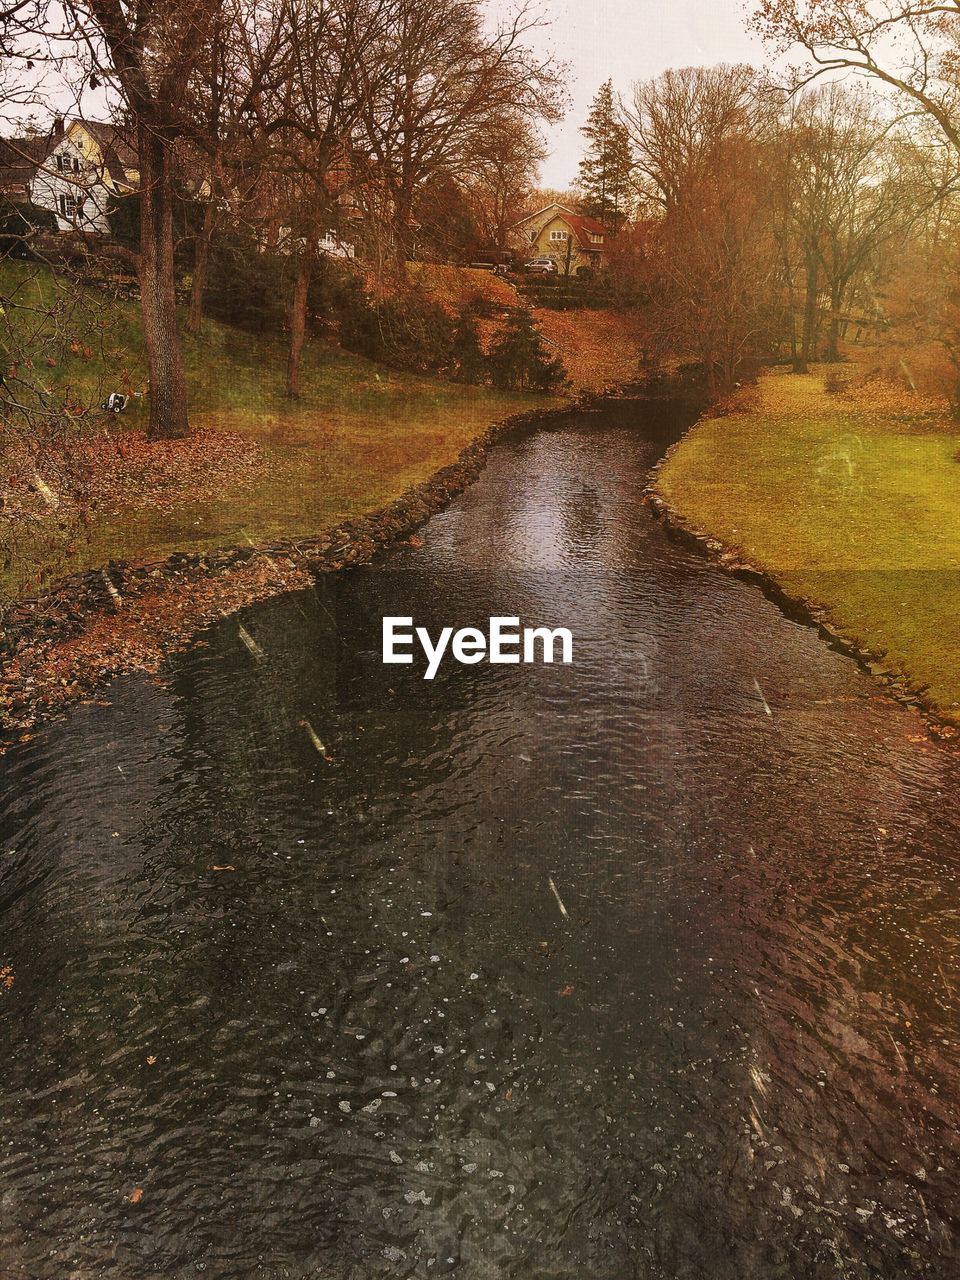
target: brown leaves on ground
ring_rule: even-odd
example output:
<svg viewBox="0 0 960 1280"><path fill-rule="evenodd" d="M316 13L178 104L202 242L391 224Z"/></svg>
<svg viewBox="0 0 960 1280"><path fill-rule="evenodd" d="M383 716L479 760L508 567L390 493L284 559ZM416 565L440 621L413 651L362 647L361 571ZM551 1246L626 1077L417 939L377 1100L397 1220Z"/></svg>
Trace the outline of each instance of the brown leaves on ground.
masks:
<svg viewBox="0 0 960 1280"><path fill-rule="evenodd" d="M516 290L510 282L488 270L409 261L406 265L409 280L445 309L449 314L454 315L464 307L495 308L515 308L520 300Z"/></svg>
<svg viewBox="0 0 960 1280"><path fill-rule="evenodd" d="M126 432L116 435L106 433L79 441L71 448L72 455L87 474L86 488L88 500L105 504L169 507L217 498L227 489L234 490L253 481L259 476L262 458L258 445L240 433L211 430L196 430L184 439L149 442L143 432Z"/></svg>
<svg viewBox="0 0 960 1280"><path fill-rule="evenodd" d="M947 426L954 430L956 424L948 420L945 403L941 397L914 391L903 385L879 376L872 376L864 380L852 380L840 394L859 412L895 418L901 416L916 418L943 417Z"/></svg>
<svg viewBox="0 0 960 1280"><path fill-rule="evenodd" d="M12 989L15 981L15 976L12 966L8 965L0 966L0 990L5 991Z"/></svg>
<svg viewBox="0 0 960 1280"><path fill-rule="evenodd" d="M137 1187L132 1190L127 1198L130 1203L135 1205L140 1203L142 1201L144 1193L143 1188Z"/></svg>
<svg viewBox="0 0 960 1280"><path fill-rule="evenodd" d="M11 727L27 726L41 703L54 712L117 675L132 672L157 673L166 654L186 647L198 629L222 616L281 591L305 588L314 580L311 572L288 561L261 556L214 577L178 583L171 589L149 588L141 595L126 595L118 612L93 614L78 635L52 643L41 638L23 645L4 666L0 680L0 717ZM25 687L30 693L30 706L17 706L17 699Z"/></svg>
<svg viewBox="0 0 960 1280"><path fill-rule="evenodd" d="M553 311L537 310L533 313L535 321L548 342L550 351L561 356L574 390L598 390L637 378L640 373L640 363L644 345L644 330L640 319L635 315L599 310Z"/></svg>
<svg viewBox="0 0 960 1280"><path fill-rule="evenodd" d="M239 433L213 430L196 430L184 439L149 442L144 432L109 432L52 440L38 460L25 448L10 450L3 455L0 488L6 517L38 519L55 514L63 519L62 497L80 510L102 507L109 509L153 507L164 510L217 498L226 490L236 492L253 483L262 473L262 454L257 444Z"/></svg>
<svg viewBox="0 0 960 1280"><path fill-rule="evenodd" d="M558 311L534 308L530 314L544 337L549 354L561 356L573 392L598 392L617 385L635 380L642 374L641 359L644 347L644 329L638 316L613 311L585 310ZM505 323L501 317L481 317L477 323L481 349L488 354Z"/></svg>

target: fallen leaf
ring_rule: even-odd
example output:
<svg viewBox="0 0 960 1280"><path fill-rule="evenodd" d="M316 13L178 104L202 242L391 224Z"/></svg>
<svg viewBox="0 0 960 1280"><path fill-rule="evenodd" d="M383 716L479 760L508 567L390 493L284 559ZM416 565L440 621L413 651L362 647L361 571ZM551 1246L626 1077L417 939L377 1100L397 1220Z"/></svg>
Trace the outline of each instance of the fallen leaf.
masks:
<svg viewBox="0 0 960 1280"><path fill-rule="evenodd" d="M233 865L227 864L225 865L211 865L209 869L214 872L235 872L236 869Z"/></svg>
<svg viewBox="0 0 960 1280"><path fill-rule="evenodd" d="M572 995L575 989L574 985L567 983L560 992L561 997L568 997Z"/></svg>
<svg viewBox="0 0 960 1280"><path fill-rule="evenodd" d="M146 1059L147 1064L152 1066L152 1065L156 1064L157 1060L156 1056L150 1054Z"/></svg>
<svg viewBox="0 0 960 1280"><path fill-rule="evenodd" d="M144 1193L142 1188L137 1187L129 1195L128 1199L131 1204L138 1204L141 1202Z"/></svg>

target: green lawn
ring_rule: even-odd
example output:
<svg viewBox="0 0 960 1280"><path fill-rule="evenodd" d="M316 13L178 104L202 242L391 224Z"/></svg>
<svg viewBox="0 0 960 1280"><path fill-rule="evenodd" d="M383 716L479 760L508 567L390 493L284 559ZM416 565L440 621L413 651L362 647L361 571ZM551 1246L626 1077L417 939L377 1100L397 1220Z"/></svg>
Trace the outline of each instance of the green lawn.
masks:
<svg viewBox="0 0 960 1280"><path fill-rule="evenodd" d="M544 398L453 384L382 367L315 340L304 353L303 399L293 404L283 396L285 351L279 339L260 339L208 320L201 339L185 339L193 427L238 432L256 440L264 452L263 472L254 487L163 511L147 508L99 509L87 540L70 556L51 543L50 528L37 531L36 539L18 537L13 561L0 576L0 596L8 598L36 586L37 567L42 564L45 580L114 558L154 561L176 550L198 550L319 533L339 520L380 506L455 458L460 449L490 423L523 409L556 402ZM82 311L69 320L81 345L93 355L69 354L51 370L43 360L42 337L36 340L37 366L46 382L72 387L77 399L98 401L107 390L145 384L138 310L89 290ZM57 279L43 269L0 263L0 295L48 305L56 296ZM86 429L119 432L144 428L144 401L135 399L123 417L97 413ZM7 313L17 325L34 324L31 313L10 308Z"/></svg>
<svg viewBox="0 0 960 1280"><path fill-rule="evenodd" d="M771 374L761 379L756 402L745 411L705 420L693 428L660 472L659 488L665 499L687 519L764 568L790 592L826 606L833 621L849 637L886 656L886 663L909 676L948 719L960 720L960 429L944 416L909 401L862 392L838 396L826 392L820 375Z"/></svg>

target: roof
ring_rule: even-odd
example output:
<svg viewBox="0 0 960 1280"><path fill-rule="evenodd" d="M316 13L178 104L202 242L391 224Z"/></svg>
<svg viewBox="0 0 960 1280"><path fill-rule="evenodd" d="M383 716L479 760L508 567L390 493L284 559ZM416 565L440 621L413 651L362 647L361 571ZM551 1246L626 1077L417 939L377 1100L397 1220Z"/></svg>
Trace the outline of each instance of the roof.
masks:
<svg viewBox="0 0 960 1280"><path fill-rule="evenodd" d="M18 193L26 194L33 176L51 149L53 139L49 136L36 136L0 140L0 191L11 194Z"/></svg>
<svg viewBox="0 0 960 1280"><path fill-rule="evenodd" d="M606 229L599 221L589 216L564 213L563 218L569 223L576 233L579 241L586 247L590 247L590 237L597 235L604 239L606 235Z"/></svg>
<svg viewBox="0 0 960 1280"><path fill-rule="evenodd" d="M29 137L0 140L0 191L28 193L31 181L39 168L43 165L71 127L80 126L96 141L102 153L105 168L114 182L129 186L126 169L138 169L138 157L123 127L106 122L71 118L65 121L58 120L49 133Z"/></svg>
<svg viewBox="0 0 960 1280"><path fill-rule="evenodd" d="M596 250L596 246L589 237L598 235L605 238L607 233L606 228L597 220L589 216L578 214L557 203L553 203L519 220L514 226L521 226L525 223L549 213L567 223L574 232L581 247Z"/></svg>
<svg viewBox="0 0 960 1280"><path fill-rule="evenodd" d="M139 169L139 161L137 152L130 139L129 133L124 127L108 122L94 121L72 118L66 122L68 127L75 124L80 125L97 141L103 152L112 175L123 180L125 169ZM114 170L113 160L119 163L120 169L119 176Z"/></svg>

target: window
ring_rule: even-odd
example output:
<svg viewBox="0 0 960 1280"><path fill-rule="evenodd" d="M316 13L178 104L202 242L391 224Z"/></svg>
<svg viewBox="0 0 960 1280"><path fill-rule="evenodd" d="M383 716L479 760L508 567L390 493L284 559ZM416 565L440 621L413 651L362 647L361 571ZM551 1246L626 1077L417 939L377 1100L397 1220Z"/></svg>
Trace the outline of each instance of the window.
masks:
<svg viewBox="0 0 960 1280"><path fill-rule="evenodd" d="M604 238L602 234L595 233L591 233L590 238L592 243L597 244L602 244Z"/></svg>
<svg viewBox="0 0 960 1280"><path fill-rule="evenodd" d="M549 235L549 239L554 242L559 241L566 241L568 238L568 232L561 230L552 230Z"/></svg>
<svg viewBox="0 0 960 1280"><path fill-rule="evenodd" d="M57 153L55 157L56 171L62 173L71 173L76 174L80 172L80 162L79 157L64 153Z"/></svg>
<svg viewBox="0 0 960 1280"><path fill-rule="evenodd" d="M84 200L75 196L62 193L59 198L59 210L62 217L71 221L76 222L84 220Z"/></svg>

